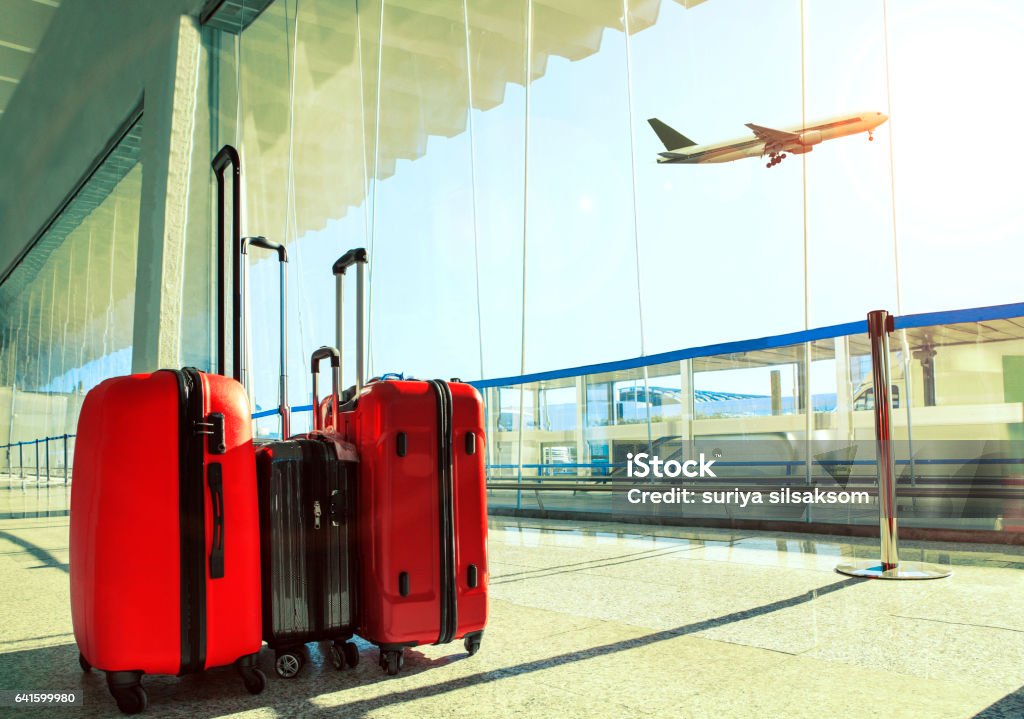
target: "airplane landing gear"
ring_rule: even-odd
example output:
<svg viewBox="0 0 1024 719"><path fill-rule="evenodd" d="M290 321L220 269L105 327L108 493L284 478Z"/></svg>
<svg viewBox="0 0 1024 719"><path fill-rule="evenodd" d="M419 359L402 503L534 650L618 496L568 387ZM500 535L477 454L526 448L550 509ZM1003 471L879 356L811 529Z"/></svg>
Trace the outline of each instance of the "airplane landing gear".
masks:
<svg viewBox="0 0 1024 719"><path fill-rule="evenodd" d="M870 131L868 134L868 139L869 141L873 141L874 140L873 135Z"/></svg>
<svg viewBox="0 0 1024 719"><path fill-rule="evenodd" d="M766 165L767 168L770 168L778 164L788 156L784 153L773 153L769 156L770 160Z"/></svg>

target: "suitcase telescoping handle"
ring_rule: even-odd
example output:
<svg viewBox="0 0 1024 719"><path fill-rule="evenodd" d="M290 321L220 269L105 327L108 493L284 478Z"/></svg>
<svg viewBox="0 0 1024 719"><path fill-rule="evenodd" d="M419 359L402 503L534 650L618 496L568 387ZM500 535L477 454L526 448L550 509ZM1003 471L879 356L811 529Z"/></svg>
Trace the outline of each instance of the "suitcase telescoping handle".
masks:
<svg viewBox="0 0 1024 719"><path fill-rule="evenodd" d="M323 359L330 358L331 362L332 376L331 416L333 420L333 428L338 431L338 408L340 385L340 351L333 347L323 346L313 352L311 359L312 389L313 430L324 430L323 421L319 407L319 394L318 389L319 367L320 363Z"/></svg>
<svg viewBox="0 0 1024 719"><path fill-rule="evenodd" d="M224 263L225 256L234 256L239 245L241 233L241 167L239 155L236 149L230 145L225 145L214 157L211 164L216 176L217 186L217 316L218 327L217 372L223 375L227 374L226 356L227 352L227 324L225 315L226 293ZM238 289L240 281L239 266L235 261L233 269L233 282L234 292L232 310L233 326L232 333L233 341L232 376L240 381L241 349L241 297ZM225 173L229 165L232 169L232 219L230 244L226 244L225 233Z"/></svg>
<svg viewBox="0 0 1024 719"><path fill-rule="evenodd" d="M334 263L333 270L336 280L336 345L339 349L343 348L343 330L344 316L343 311L344 277L347 269L353 265L357 267L356 346L356 376L355 391L357 397L364 383L364 346L365 342L364 329L364 269L367 262L367 254L365 248L355 248L347 252Z"/></svg>
<svg viewBox="0 0 1024 719"><path fill-rule="evenodd" d="M290 435L290 419L287 395L287 284L286 266L288 261L286 248L281 244L268 240L263 237L247 237L241 239L235 261L236 266L241 265L242 272L241 290L244 296L240 298L240 305L244 308L248 306L249 269L247 259L247 250L250 246L275 251L278 255L280 270L280 359L279 412L281 416L282 439L287 439ZM241 362L240 381L248 390L248 348L243 339L243 349Z"/></svg>

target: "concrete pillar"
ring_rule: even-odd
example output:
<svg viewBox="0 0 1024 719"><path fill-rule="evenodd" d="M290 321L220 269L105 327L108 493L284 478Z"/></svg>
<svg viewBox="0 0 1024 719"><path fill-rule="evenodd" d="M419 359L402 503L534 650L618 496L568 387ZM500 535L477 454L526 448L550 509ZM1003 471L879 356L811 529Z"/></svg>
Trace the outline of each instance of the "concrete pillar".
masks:
<svg viewBox="0 0 1024 719"><path fill-rule="evenodd" d="M202 64L200 31L194 18L181 16L175 31L167 34L155 55L145 89L141 158L143 165L133 337L132 372L141 372L180 365L180 343L191 164L195 132L197 95Z"/></svg>

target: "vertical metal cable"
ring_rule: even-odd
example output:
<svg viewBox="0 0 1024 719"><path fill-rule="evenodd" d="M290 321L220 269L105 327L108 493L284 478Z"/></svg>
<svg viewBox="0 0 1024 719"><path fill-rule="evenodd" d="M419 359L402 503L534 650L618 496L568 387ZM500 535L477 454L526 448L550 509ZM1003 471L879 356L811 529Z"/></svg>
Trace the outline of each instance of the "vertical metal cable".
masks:
<svg viewBox="0 0 1024 719"><path fill-rule="evenodd" d="M286 217L286 231L283 244L288 245L290 239L293 243L295 260L294 265L298 281L295 285L298 322L299 346L303 347L303 299L308 301L308 297L302 290L306 284L302 281L303 273L302 255L297 214L297 195L295 185L295 94L298 40L299 32L299 0L295 0L292 28L292 36L288 49L289 107L289 124ZM300 374L304 386L302 396L308 396L310 377L304 372ZM288 37L287 10L286 4L286 38Z"/></svg>
<svg viewBox="0 0 1024 719"><path fill-rule="evenodd" d="M110 346L114 344L111 334L114 321L113 313L114 301L114 277L115 273L117 236L119 229L119 215L120 203L116 197L113 200L113 215L112 228L110 234L110 264L108 280L108 299L106 311L106 323L104 333L104 357L105 377L111 376L110 367L110 358L111 351L108 347L108 340L110 340Z"/></svg>
<svg viewBox="0 0 1024 719"><path fill-rule="evenodd" d="M894 139L890 73L888 20L887 19L887 0L882 0L884 47L884 60L886 80L886 96L889 131L889 159L890 181L890 195L892 214L893 255L894 261L896 302L896 315L902 315L899 253L899 247L897 239L897 214L895 198L894 151Z"/></svg>
<svg viewBox="0 0 1024 719"><path fill-rule="evenodd" d="M75 242L71 241L68 248L68 262L67 283L65 288L66 296L64 325L62 334L61 353L61 374L65 379L65 394L69 395L73 392L74 388L71 378L67 376L68 372L68 329L70 324L72 308L72 289L75 283L74 256ZM70 431L74 425L70 420L68 412L73 406L70 402L65 402L65 413L64 432ZM73 417L74 422L77 422L77 417Z"/></svg>
<svg viewBox="0 0 1024 719"><path fill-rule="evenodd" d="M623 25L625 40L627 100L628 121L630 144L634 244L637 293L637 302L640 336L640 356L646 355L644 323L644 316L642 308L642 289L638 221L638 207L636 149L634 118L634 107L632 87L630 30L629 19L629 0L623 0Z"/></svg>
<svg viewBox="0 0 1024 719"><path fill-rule="evenodd" d="M366 363L370 376L373 376L374 369L373 364L372 302L373 292L373 276L377 210L377 194L380 170L380 125L382 101L383 40L385 0L380 0L380 13L379 17L375 124L373 189L373 204L371 212L371 224L369 240L367 288L366 329L365 339L366 345L365 350L367 354Z"/></svg>
<svg viewBox="0 0 1024 719"><path fill-rule="evenodd" d="M194 61L195 73L195 80L193 84L191 122L187 155L189 164L188 170L185 174L185 192L182 200L183 206L183 226L185 234L185 245L187 254L190 207L192 168L192 162L194 154L196 132L198 123L197 117L199 109L200 71L203 44L201 40L196 45ZM185 275L188 270L187 263L183 262L183 269L179 274L177 291L178 305L180 314L184 309ZM207 357L210 368L215 366L213 358L215 344L213 323L211 321L208 334L209 350ZM182 359L182 340L183 334L179 323L177 342L177 360L176 364L180 364ZM212 281L209 286L209 292L213 294L216 283ZM212 294L208 296L209 307L214 305Z"/></svg>
<svg viewBox="0 0 1024 719"><path fill-rule="evenodd" d="M8 328L8 343L5 347L7 370L7 380L11 387L11 403L9 416L8 437L8 444L14 443L17 394L18 383L17 378L17 357L20 345L21 327L15 327L12 323ZM7 457L7 469L9 474L13 474L11 470L11 448L8 448ZM9 340L13 333L13 341Z"/></svg>
<svg viewBox="0 0 1024 719"><path fill-rule="evenodd" d="M83 306L81 340L82 340L79 353L78 370L80 381L84 388L85 382L81 375L82 369L86 361L85 359L88 340L89 338L86 329L88 325L89 313L90 288L91 268L93 256L93 228L90 227L87 234L86 255L86 265L84 274L85 282Z"/></svg>
<svg viewBox="0 0 1024 719"><path fill-rule="evenodd" d="M802 163L802 201L803 239L803 278L804 330L809 329L809 271L808 248L807 201L807 153L803 153L801 157ZM800 0L800 31L801 65L800 69L801 79L801 128L806 128L806 80L805 75L806 61L805 54L806 50L805 41L805 17L804 0Z"/></svg>
<svg viewBox="0 0 1024 719"><path fill-rule="evenodd" d="M242 50L241 46L243 35L240 31L235 37L233 44L235 79L235 113L234 142L242 158L246 157L243 127L243 90L241 68L242 60L241 56ZM244 185L241 189L239 204L239 216L241 224L241 236L247 236L247 225L245 211L245 198L247 194ZM232 258L234 253L240 250L236 247L230 248L229 263ZM242 182L247 182L248 173L242 173ZM236 292L238 288L232 288L232 292ZM231 267L227 263L224 267ZM238 321L239 317L233 320Z"/></svg>
<svg viewBox="0 0 1024 719"><path fill-rule="evenodd" d="M882 0L884 59L886 82L886 98L889 129L889 154L890 196L892 215L892 227L896 312L897 316L902 314L899 250L897 235L897 221L895 195L894 152L894 141L890 73L888 24L887 17L887 0ZM916 486L916 471L913 448L913 434L911 416L911 408L913 403L911 369L911 354L906 334L905 330L901 334L901 350L904 375L905 393L903 404L906 415L906 419L911 486Z"/></svg>
<svg viewBox="0 0 1024 719"><path fill-rule="evenodd" d="M894 260L896 316L902 314L899 251L897 233L897 212L895 199L894 140L890 75L889 38L887 12L887 0L882 0L884 59L886 82L886 111L889 116L889 154L890 196L892 215L893 260ZM907 438L911 487L916 486L916 469L914 455L912 422L913 390L911 354L906 330L900 332L901 350L905 390L901 409L905 411L906 418Z"/></svg>
<svg viewBox="0 0 1024 719"><path fill-rule="evenodd" d="M235 91L235 145L241 157L246 157L243 111L242 54L242 41L245 33L239 32L235 37L234 45ZM247 236L247 219L246 210L247 187L249 174L242 171L239 198L238 216L240 224L240 236ZM240 327L238 352L242 360L234 371L241 373L246 361L245 354L247 348L252 346L248 321ZM232 317L232 323L241 323L246 314L248 287L243 284L241 287L231 287L231 292L240 294L242 308L238 317ZM245 393L251 407L255 407L254 382L243 382ZM240 247L233 246L228 249L228 261L223 267L231 267L236 253L240 253ZM255 437L258 422L252 419L251 429ZM246 262L248 258L242 258L242 262Z"/></svg>
<svg viewBox="0 0 1024 719"><path fill-rule="evenodd" d="M48 436L53 433L54 408L52 402L52 398L56 391L54 382L53 361L53 335L56 300L57 270L56 264L54 261L52 270L50 298L48 310L50 315L47 348L46 393L48 409L46 419L44 434Z"/></svg>
<svg viewBox="0 0 1024 719"><path fill-rule="evenodd" d="M811 455L811 441L813 429L813 402L811 386L812 356L812 346L810 342L804 342L803 363L804 367L803 384L800 390L804 397L805 429L805 481L808 486L813 483ZM801 155L802 161L802 213L803 235L803 280L804 330L809 329L810 321L810 281L809 264L807 178L807 152ZM806 128L806 52L805 29L806 18L804 0L800 0L801 76L801 128ZM812 522L812 508L809 503L806 515L806 522Z"/></svg>
<svg viewBox="0 0 1024 719"><path fill-rule="evenodd" d="M525 376L527 309L526 301L527 293L527 249L528 227L528 168L529 146L530 104L532 77L532 38L533 34L532 19L532 0L526 0L527 7L525 46L526 59L524 131L524 153L523 162L524 174L522 267L521 312L521 355L520 374ZM524 403L525 386L520 381L518 448L517 469L517 481L521 486L523 469L522 455L523 451ZM517 488L517 509L521 508L521 488Z"/></svg>
<svg viewBox="0 0 1024 719"><path fill-rule="evenodd" d="M479 234L477 207L477 191L475 145L475 128L473 114L473 97L472 62L468 8L468 0L463 0L463 9L466 57L466 70L468 90L468 105L467 109L470 151L472 215L473 225L475 276L477 317L480 379L484 379L484 359L481 300Z"/></svg>
<svg viewBox="0 0 1024 719"><path fill-rule="evenodd" d="M27 350L25 354L25 360L26 388L30 390L35 390L39 388L33 378L29 375L29 368L31 367L32 345L33 334L32 330L33 312L36 290L36 286L30 286L30 292L26 315L27 338L26 339Z"/></svg>
<svg viewBox="0 0 1024 719"><path fill-rule="evenodd" d="M623 27L625 42L625 56L628 124L629 132L632 193L633 228L638 317L640 336L640 355L645 357L646 353L642 291L640 249L639 242L636 150L631 67L631 50L629 16L630 18L629 0L623 0ZM644 366L642 375L643 379L645 402L647 406L646 419L648 439L648 451L653 453L653 433L652 429L648 366Z"/></svg>
<svg viewBox="0 0 1024 719"><path fill-rule="evenodd" d="M47 395L53 393L53 339L54 319L56 300L57 270L56 263L53 263L51 283L51 289L49 307L49 312L50 316L49 321L47 355L47 376L46 383L49 388ZM50 418L48 417L48 427Z"/></svg>
<svg viewBox="0 0 1024 719"><path fill-rule="evenodd" d="M364 197L363 202L363 218L364 224L363 239L364 246L371 230L370 200L370 183L366 141L366 123L365 70L363 62L361 19L361 8L358 0L355 5L356 17L356 47L358 67L360 130ZM342 346L344 338L340 336L337 339L340 353L345 350ZM336 319L338 326L342 326L343 319L340 315ZM344 386L344 377L341 377L342 386ZM341 313L341 305L336 310ZM355 352L360 352L358 346ZM337 281L340 282L340 276Z"/></svg>

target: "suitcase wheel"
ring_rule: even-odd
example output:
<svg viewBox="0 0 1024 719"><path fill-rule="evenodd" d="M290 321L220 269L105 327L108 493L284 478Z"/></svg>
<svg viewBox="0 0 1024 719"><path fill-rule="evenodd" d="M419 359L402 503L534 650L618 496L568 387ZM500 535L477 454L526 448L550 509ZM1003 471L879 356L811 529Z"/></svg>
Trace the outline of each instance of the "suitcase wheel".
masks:
<svg viewBox="0 0 1024 719"><path fill-rule="evenodd" d="M87 673L90 672L92 667L89 663L80 652L78 655L78 661L82 671Z"/></svg>
<svg viewBox="0 0 1024 719"><path fill-rule="evenodd" d="M330 655L333 666L338 670L342 670L346 668L355 668L359 662L359 652L358 648L354 643L347 641L344 642L336 641L332 643L330 650Z"/></svg>
<svg viewBox="0 0 1024 719"><path fill-rule="evenodd" d="M304 663L302 655L299 652L287 651L276 653L275 666L275 670L278 675L283 678L293 678L299 673Z"/></svg>
<svg viewBox="0 0 1024 719"><path fill-rule="evenodd" d="M483 638L478 634L476 635L469 635L464 638L464 645L465 649L470 656L473 656L479 649Z"/></svg>
<svg viewBox="0 0 1024 719"><path fill-rule="evenodd" d="M112 693L120 711L125 714L136 714L145 710L148 706L148 696L144 688L139 686L129 688L113 690Z"/></svg>
<svg viewBox="0 0 1024 719"><path fill-rule="evenodd" d="M341 646L337 643L333 643L330 648L330 656L332 664L336 670L342 670L346 668L346 661Z"/></svg>
<svg viewBox="0 0 1024 719"><path fill-rule="evenodd" d="M359 662L360 656L358 647L353 642L346 642L343 647L343 651L345 656L346 662L350 668L355 668Z"/></svg>
<svg viewBox="0 0 1024 719"><path fill-rule="evenodd" d="M266 688L266 676L259 668L250 668L243 672L242 676L245 688L249 693L254 695L259 694Z"/></svg>
<svg viewBox="0 0 1024 719"><path fill-rule="evenodd" d="M148 705L148 696L145 690L141 685L142 672L126 671L117 671L115 672L107 672L107 680L109 691L115 700L120 711L125 714L136 714L145 710Z"/></svg>
<svg viewBox="0 0 1024 719"><path fill-rule="evenodd" d="M379 661L381 668L385 670L389 676L395 676L404 665L404 651L401 649L388 649L386 650L381 650Z"/></svg>

